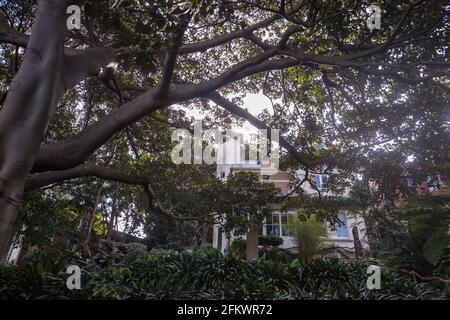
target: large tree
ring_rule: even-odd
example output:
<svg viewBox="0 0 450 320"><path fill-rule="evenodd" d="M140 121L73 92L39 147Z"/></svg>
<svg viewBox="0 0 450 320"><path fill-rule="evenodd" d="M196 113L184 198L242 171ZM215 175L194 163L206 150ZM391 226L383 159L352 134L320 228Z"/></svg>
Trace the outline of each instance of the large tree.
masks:
<svg viewBox="0 0 450 320"><path fill-rule="evenodd" d="M7 2L1 1L0 26L1 77L0 146L0 253L5 254L24 191L79 177L93 176L125 183L145 186L147 193L152 195L149 176L133 175L99 165L95 160L113 138L126 129L130 150L138 155L153 138L157 145L158 135L149 137L133 127L146 127L148 117L159 118L163 111L176 104L213 110L216 105L260 128L276 126L282 129L281 146L290 154L289 166L302 166L308 173L340 166L345 169L360 168L361 159L389 159L387 155L399 146L402 158L411 155L437 167L448 157L448 35L445 27L448 23L448 4L444 0L423 1L382 2L381 30L367 28L365 11L370 1L291 0L273 1L167 1L163 0L85 1L53 0L27 1L12 0ZM273 112L256 117L240 107L239 97L250 92L265 94L274 101ZM72 4L83 5L81 30L67 30L67 7ZM51 132L57 119L59 128L67 126L63 136ZM383 143L390 143L383 153L372 146ZM111 91L106 93L95 79L102 80ZM313 147L319 142L327 145L319 152Z"/></svg>

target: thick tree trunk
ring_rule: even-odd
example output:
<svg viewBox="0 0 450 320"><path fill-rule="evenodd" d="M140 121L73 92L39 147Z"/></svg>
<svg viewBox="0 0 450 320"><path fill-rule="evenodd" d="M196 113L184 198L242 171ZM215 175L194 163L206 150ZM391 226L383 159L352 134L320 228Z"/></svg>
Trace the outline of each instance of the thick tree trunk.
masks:
<svg viewBox="0 0 450 320"><path fill-rule="evenodd" d="M258 230L257 228L253 228L247 233L246 238L246 256L247 260L253 260L258 259L259 254L258 251Z"/></svg>
<svg viewBox="0 0 450 320"><path fill-rule="evenodd" d="M50 118L56 108L57 103L64 91L64 84L62 72L64 68L64 49L62 41L66 30L65 25L65 1L40 1L37 14L22 65L11 83L8 94L0 114L0 259L5 259L14 224L23 193L25 179L32 167Z"/></svg>
<svg viewBox="0 0 450 320"><path fill-rule="evenodd" d="M359 234L357 226L353 226L352 231L354 242L355 253L355 257L357 261L361 258L363 253L363 249L362 244L359 237Z"/></svg>
<svg viewBox="0 0 450 320"><path fill-rule="evenodd" d="M209 245L208 238L207 240L208 236L209 225L208 223L205 218L205 220L202 224L201 231L201 247L205 247Z"/></svg>
<svg viewBox="0 0 450 320"><path fill-rule="evenodd" d="M64 47L63 41L67 31L66 22L68 17L66 13L67 6L75 1L63 0L42 0L38 2L38 7L30 38L25 36L17 44L26 47L26 52L22 63L18 72L11 83L6 99L0 111L0 259L4 258L8 250L8 244L23 192L25 178L30 172L35 162L40 145L50 120L64 92L88 77L97 75L100 68L105 66L117 59L118 49L110 48L97 48L78 50ZM14 30L10 29L3 23L0 28L3 35L14 34Z"/></svg>
<svg viewBox="0 0 450 320"><path fill-rule="evenodd" d="M14 223L16 216L17 209L16 205L8 202L5 197L2 196L0 199L0 256L0 262L6 260L9 251L10 243L10 239L12 238Z"/></svg>

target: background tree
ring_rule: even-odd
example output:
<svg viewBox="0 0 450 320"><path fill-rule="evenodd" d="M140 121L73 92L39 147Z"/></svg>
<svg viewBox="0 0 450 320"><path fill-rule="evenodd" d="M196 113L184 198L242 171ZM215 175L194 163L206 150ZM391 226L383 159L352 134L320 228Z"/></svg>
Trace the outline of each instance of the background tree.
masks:
<svg viewBox="0 0 450 320"><path fill-rule="evenodd" d="M232 232L234 236L246 235L246 256L248 260L258 259L258 238L260 230L264 221L271 213L276 200L276 195L281 191L271 183L260 182L257 174L250 172L237 172L227 179L224 196L224 204L222 208L224 212L224 228L227 233Z"/></svg>

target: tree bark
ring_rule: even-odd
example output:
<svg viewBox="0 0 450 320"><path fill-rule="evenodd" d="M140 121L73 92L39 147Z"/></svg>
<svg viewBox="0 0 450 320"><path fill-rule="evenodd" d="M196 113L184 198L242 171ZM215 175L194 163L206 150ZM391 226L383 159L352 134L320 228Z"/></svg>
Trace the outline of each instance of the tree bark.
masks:
<svg viewBox="0 0 450 320"><path fill-rule="evenodd" d="M28 178L25 183L25 191L29 191L35 189L53 184L59 182L82 177L94 176L106 180L115 181L128 184L141 185L145 185L150 183L150 179L148 177L131 175L121 171L107 168L91 164L85 164L87 165L82 165L66 170L46 172L34 175Z"/></svg>
<svg viewBox="0 0 450 320"><path fill-rule="evenodd" d="M65 22L65 1L40 1L37 14L22 65L13 80L3 107L0 112L0 259L4 260L7 254L9 241L12 235L14 223L21 200L26 176L32 167L50 118L56 108L57 103L63 92L64 49L62 41L66 31Z"/></svg>
<svg viewBox="0 0 450 320"><path fill-rule="evenodd" d="M82 80L89 76L95 75L98 69L116 58L117 49L109 48L96 48L79 51L74 49L64 47L63 41L67 30L66 25L68 0L43 0L38 3L37 12L30 37L18 37L3 21L0 25L0 38L14 39L17 45L26 45L26 52L22 63L18 72L11 83L8 93L0 113L0 261L6 258L14 224L23 193L26 177L33 167L43 137L58 103L66 90L72 87Z"/></svg>
<svg viewBox="0 0 450 320"><path fill-rule="evenodd" d="M258 230L257 228L253 228L247 233L246 238L246 256L247 260L254 260L258 259L259 255L258 248Z"/></svg>
<svg viewBox="0 0 450 320"><path fill-rule="evenodd" d="M207 219L206 219L202 222L201 231L201 247L205 247L209 244L208 241L208 235L209 225Z"/></svg>
<svg viewBox="0 0 450 320"><path fill-rule="evenodd" d="M106 239L111 240L112 234L114 230L115 223L117 218L117 207L118 195L120 188L120 186L115 193L113 198L112 205L111 215L109 223L107 232Z"/></svg>
<svg viewBox="0 0 450 320"><path fill-rule="evenodd" d="M84 248L85 254L89 257L91 257L90 243L92 230L95 220L98 205L101 199L101 193L103 189L103 181L98 187L97 189L96 196L93 208L89 216L85 239L82 244L83 250Z"/></svg>

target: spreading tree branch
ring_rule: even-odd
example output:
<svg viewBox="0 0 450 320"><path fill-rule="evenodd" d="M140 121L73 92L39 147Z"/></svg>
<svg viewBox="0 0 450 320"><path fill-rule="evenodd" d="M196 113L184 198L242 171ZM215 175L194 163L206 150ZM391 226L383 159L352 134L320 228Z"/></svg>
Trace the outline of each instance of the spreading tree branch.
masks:
<svg viewBox="0 0 450 320"><path fill-rule="evenodd" d="M96 165L90 164L85 164L67 170L55 171L40 173L27 178L25 185L25 191L29 191L35 189L47 186L59 182L84 177L89 177L94 176L102 179L136 185L144 185L149 183L149 179L146 177L142 177L128 174L121 171L110 169Z"/></svg>
<svg viewBox="0 0 450 320"><path fill-rule="evenodd" d="M237 105L229 100L225 98L216 92L212 92L204 96L209 99L224 109L231 113L248 121L254 126L259 129L271 130L263 121L262 121ZM315 159L311 159L302 154L291 144L284 138L280 136L279 140L280 146L286 149L291 156L297 161L301 164L307 167L313 167L318 165L327 163L332 160L328 157L329 156Z"/></svg>

